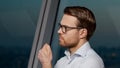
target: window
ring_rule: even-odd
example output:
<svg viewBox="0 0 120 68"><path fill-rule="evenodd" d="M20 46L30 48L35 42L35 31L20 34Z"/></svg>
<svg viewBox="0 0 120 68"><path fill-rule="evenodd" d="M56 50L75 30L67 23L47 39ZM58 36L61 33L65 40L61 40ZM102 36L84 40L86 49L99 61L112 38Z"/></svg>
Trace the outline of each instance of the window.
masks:
<svg viewBox="0 0 120 68"><path fill-rule="evenodd" d="M40 10L41 2L43 0L0 0L0 68L27 68L28 63L31 50L34 36L36 29L38 19Z"/></svg>

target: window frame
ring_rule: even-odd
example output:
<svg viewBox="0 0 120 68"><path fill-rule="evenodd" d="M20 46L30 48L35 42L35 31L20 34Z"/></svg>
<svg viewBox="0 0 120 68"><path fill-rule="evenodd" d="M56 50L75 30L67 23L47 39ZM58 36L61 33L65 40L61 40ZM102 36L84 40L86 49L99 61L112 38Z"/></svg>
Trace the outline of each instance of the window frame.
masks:
<svg viewBox="0 0 120 68"><path fill-rule="evenodd" d="M28 68L41 68L41 65L38 60L37 57L38 52L40 48L41 48L44 43L48 43L49 45L51 42L51 40L55 23L57 14L60 1L61 0L42 0L42 6L40 10L40 13L39 18L37 24L37 26L34 38L32 47L30 56L28 64Z"/></svg>

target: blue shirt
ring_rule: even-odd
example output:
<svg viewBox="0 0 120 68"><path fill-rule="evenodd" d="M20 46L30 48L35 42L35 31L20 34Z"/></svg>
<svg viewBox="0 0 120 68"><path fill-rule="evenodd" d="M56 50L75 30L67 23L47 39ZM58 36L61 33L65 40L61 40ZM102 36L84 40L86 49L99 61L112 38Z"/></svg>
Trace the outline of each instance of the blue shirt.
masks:
<svg viewBox="0 0 120 68"><path fill-rule="evenodd" d="M104 68L104 65L102 60L98 54L91 48L89 42L87 42L79 48L74 54L70 55L70 53L67 49L65 52L65 55L67 55L63 57L59 60L57 62L54 68Z"/></svg>

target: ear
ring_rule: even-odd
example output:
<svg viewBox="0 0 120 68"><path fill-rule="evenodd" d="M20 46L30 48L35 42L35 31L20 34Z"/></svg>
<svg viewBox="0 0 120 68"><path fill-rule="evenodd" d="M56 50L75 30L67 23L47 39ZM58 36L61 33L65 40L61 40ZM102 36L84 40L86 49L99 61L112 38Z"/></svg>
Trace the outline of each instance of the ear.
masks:
<svg viewBox="0 0 120 68"><path fill-rule="evenodd" d="M81 29L79 31L79 38L82 39L87 37L87 29L85 28Z"/></svg>

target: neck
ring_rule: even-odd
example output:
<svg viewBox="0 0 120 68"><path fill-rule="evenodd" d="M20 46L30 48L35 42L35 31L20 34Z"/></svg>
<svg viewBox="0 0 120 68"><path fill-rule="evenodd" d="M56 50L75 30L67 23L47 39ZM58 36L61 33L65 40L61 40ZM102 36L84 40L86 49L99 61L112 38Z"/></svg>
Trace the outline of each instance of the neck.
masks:
<svg viewBox="0 0 120 68"><path fill-rule="evenodd" d="M87 42L87 40L80 40L78 44L74 47L70 48L69 49L71 55L75 53L83 44Z"/></svg>

